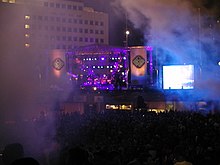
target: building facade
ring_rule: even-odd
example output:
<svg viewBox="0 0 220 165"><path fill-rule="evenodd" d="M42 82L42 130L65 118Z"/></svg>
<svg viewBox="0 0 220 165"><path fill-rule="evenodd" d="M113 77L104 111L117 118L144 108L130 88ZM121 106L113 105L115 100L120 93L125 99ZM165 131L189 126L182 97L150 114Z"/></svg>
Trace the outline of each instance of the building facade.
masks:
<svg viewBox="0 0 220 165"><path fill-rule="evenodd" d="M24 38L24 47L34 47L46 49L63 49L65 50L74 48L78 46L82 46L94 44L109 44L108 27L108 14L102 12L98 12L93 9L89 7L85 7L82 2L50 0L28 0L30 1L22 0L2 0L1 4L2 3L7 4L17 12L16 17L21 14L22 20L20 20L20 24Z"/></svg>
<svg viewBox="0 0 220 165"><path fill-rule="evenodd" d="M109 21L108 14L106 13L96 11L92 8L84 6L84 3L75 1L59 0L0 0L0 16L1 26L0 24L1 37L0 41L1 45L1 51L5 56L5 58L11 57L10 65L12 66L12 61L16 61L14 67L17 63L28 64L27 68L23 70L31 70L31 75L34 75L41 85L43 81L50 84L56 80L50 77L54 76L52 71L53 61L52 62L54 55L51 53L60 51L59 55L64 56L66 51L79 47L84 46L97 44L102 45L109 45ZM65 69L65 65L64 67L61 69Z"/></svg>

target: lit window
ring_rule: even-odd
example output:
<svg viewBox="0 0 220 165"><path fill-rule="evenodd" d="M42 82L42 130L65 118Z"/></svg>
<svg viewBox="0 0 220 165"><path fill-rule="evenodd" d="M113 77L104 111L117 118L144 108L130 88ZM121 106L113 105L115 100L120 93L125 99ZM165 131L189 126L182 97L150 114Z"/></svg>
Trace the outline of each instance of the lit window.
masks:
<svg viewBox="0 0 220 165"><path fill-rule="evenodd" d="M29 42L28 44L27 42L25 45L26 48L29 48L30 46Z"/></svg>
<svg viewBox="0 0 220 165"><path fill-rule="evenodd" d="M8 2L8 0L2 0L2 2Z"/></svg>
<svg viewBox="0 0 220 165"><path fill-rule="evenodd" d="M25 20L29 20L30 18L30 16L29 15L25 15Z"/></svg>
<svg viewBox="0 0 220 165"><path fill-rule="evenodd" d="M15 3L17 1L15 0L9 0L9 3Z"/></svg>
<svg viewBox="0 0 220 165"><path fill-rule="evenodd" d="M25 37L28 38L30 37L30 34L25 34Z"/></svg>
<svg viewBox="0 0 220 165"><path fill-rule="evenodd" d="M30 25L26 24L25 25L25 29L29 29L30 27Z"/></svg>

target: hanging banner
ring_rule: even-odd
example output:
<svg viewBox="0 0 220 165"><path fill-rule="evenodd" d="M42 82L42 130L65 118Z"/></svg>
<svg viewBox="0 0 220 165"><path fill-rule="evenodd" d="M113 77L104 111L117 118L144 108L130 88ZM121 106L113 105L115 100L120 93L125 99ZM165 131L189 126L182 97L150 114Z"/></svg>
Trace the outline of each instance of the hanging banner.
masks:
<svg viewBox="0 0 220 165"><path fill-rule="evenodd" d="M65 59L64 52L60 50L53 50L51 53L51 64L52 72L55 77L60 78L62 74L64 74L66 72L65 65Z"/></svg>
<svg viewBox="0 0 220 165"><path fill-rule="evenodd" d="M136 47L131 47L130 52L130 58L131 80L131 84L134 85L140 85L145 86L147 75L147 52L145 48L146 47L140 46Z"/></svg>

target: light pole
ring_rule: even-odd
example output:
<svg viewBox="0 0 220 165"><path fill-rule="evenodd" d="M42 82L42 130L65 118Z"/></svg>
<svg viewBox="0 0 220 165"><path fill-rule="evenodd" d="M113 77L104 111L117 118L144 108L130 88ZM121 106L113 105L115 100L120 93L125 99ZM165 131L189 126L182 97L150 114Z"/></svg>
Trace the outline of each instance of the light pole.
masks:
<svg viewBox="0 0 220 165"><path fill-rule="evenodd" d="M125 33L126 35L126 49L128 46L128 37L130 33L129 29L128 31L127 29Z"/></svg>

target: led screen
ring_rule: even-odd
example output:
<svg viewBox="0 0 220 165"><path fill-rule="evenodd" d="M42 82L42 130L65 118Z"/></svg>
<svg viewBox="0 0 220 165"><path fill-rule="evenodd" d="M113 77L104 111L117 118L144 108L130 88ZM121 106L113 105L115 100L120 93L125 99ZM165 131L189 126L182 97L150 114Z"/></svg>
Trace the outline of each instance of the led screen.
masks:
<svg viewBox="0 0 220 165"><path fill-rule="evenodd" d="M163 66L163 89L193 89L194 87L194 66L192 65L170 65L168 66Z"/></svg>

